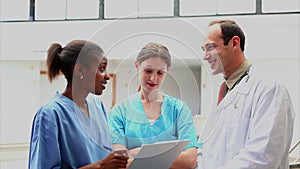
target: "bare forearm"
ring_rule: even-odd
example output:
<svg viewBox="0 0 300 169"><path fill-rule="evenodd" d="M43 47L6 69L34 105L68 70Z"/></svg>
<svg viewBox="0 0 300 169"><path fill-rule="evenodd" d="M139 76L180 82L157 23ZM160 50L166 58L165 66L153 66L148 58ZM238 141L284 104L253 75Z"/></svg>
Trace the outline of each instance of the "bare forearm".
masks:
<svg viewBox="0 0 300 169"><path fill-rule="evenodd" d="M195 148L191 148L182 152L173 163L170 167L170 169L192 169L196 166L197 156L197 149Z"/></svg>

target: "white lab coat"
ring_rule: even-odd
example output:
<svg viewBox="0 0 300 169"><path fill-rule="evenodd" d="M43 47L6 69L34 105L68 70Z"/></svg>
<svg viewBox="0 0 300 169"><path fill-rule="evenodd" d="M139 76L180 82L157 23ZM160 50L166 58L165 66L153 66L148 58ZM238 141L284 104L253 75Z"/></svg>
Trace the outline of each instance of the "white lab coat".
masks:
<svg viewBox="0 0 300 169"><path fill-rule="evenodd" d="M288 169L288 154L293 133L294 117L295 116L292 104L286 88L282 85L278 83L264 80L255 74L252 66L249 72L233 90L229 92L216 109L209 113L206 123L203 128L199 141L202 145L198 159L198 169Z"/></svg>

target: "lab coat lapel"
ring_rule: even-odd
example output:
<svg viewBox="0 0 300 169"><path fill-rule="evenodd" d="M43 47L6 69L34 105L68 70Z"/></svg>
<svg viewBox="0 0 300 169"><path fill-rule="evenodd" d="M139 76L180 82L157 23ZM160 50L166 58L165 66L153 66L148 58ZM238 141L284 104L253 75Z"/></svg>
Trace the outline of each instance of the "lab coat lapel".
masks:
<svg viewBox="0 0 300 169"><path fill-rule="evenodd" d="M251 87L254 82L255 79L252 75L251 77L252 71L252 67L251 67L247 75L238 83L234 89L227 94L223 100L220 105L220 107L224 107L221 109L227 109L225 108L232 104L234 104L233 103L237 97L238 94L245 95L247 95L250 91Z"/></svg>

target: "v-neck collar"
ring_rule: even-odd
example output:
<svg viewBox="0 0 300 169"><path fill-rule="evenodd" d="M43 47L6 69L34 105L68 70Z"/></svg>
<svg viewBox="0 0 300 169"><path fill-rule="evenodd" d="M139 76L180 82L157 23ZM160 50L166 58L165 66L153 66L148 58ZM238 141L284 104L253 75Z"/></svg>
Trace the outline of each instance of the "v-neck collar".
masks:
<svg viewBox="0 0 300 169"><path fill-rule="evenodd" d="M153 124L151 124L148 117L147 116L144 108L143 105L140 95L140 93L137 93L133 96L133 100L131 101L134 101L133 104L134 102L133 106L136 106L138 111L136 112L139 113L141 118L140 119L143 123L147 123L151 126L155 126L155 124L157 124L163 117L164 116L165 104L166 95L164 95L163 100L161 107L161 113L160 115Z"/></svg>

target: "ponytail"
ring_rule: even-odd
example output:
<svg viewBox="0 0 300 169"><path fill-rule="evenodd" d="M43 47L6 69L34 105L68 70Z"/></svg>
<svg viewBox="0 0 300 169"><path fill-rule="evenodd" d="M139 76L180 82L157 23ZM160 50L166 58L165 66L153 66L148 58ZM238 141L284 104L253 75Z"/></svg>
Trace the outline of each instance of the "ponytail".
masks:
<svg viewBox="0 0 300 169"><path fill-rule="evenodd" d="M102 58L104 53L102 49L99 45L98 45L92 42L84 40L74 40L70 42L64 47L57 43L53 43L48 50L47 60L46 63L48 70L48 77L51 83L55 78L59 77L60 72L64 75L68 83L72 83L73 74L73 70L75 65L77 62L83 64L89 64L88 60L91 60L94 56L90 54L93 50L99 53Z"/></svg>
<svg viewBox="0 0 300 169"><path fill-rule="evenodd" d="M61 68L61 61L60 54L63 49L61 45L57 43L53 43L48 50L48 53L46 63L48 70L48 78L51 83L54 79L56 79L60 72Z"/></svg>

